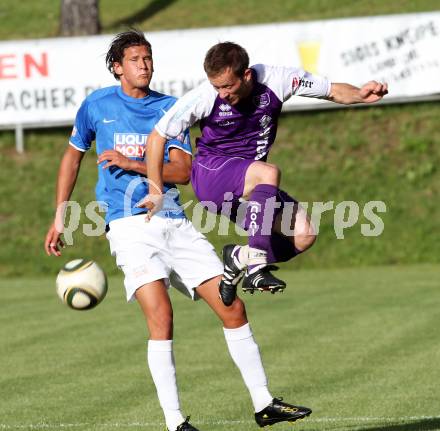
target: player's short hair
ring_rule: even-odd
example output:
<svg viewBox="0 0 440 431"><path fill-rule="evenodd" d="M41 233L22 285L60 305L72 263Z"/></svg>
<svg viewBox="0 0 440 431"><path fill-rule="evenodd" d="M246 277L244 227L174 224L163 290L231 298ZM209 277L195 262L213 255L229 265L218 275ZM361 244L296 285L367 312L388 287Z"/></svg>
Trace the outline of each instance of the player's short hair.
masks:
<svg viewBox="0 0 440 431"><path fill-rule="evenodd" d="M249 66L249 57L245 49L236 43L230 42L221 42L211 47L206 54L204 62L204 70L209 77L214 77L225 71L227 68L231 68L235 75L241 77Z"/></svg>
<svg viewBox="0 0 440 431"><path fill-rule="evenodd" d="M107 68L113 75L118 81L121 78L114 72L114 62L122 63L123 58L124 54L124 50L132 46L146 46L152 55L152 48L150 42L148 42L144 35L140 30L135 29L131 29L128 31L122 32L117 34L114 38L111 43L108 51L106 55L106 64Z"/></svg>

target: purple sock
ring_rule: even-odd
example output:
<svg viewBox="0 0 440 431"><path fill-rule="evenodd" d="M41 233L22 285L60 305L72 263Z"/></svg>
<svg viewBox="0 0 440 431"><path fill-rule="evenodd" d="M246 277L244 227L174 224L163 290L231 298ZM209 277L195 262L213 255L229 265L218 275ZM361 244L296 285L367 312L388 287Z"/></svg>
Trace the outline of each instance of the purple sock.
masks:
<svg viewBox="0 0 440 431"><path fill-rule="evenodd" d="M249 235L249 247L267 252L270 248L271 236L274 220L277 194L279 189L275 186L267 184L259 184L254 189L250 196L245 222L245 226Z"/></svg>

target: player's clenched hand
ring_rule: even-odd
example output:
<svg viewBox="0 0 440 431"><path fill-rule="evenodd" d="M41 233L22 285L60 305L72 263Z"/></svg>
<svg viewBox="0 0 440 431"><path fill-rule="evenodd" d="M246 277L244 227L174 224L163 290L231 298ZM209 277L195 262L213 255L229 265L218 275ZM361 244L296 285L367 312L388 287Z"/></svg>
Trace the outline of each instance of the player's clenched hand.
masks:
<svg viewBox="0 0 440 431"><path fill-rule="evenodd" d="M161 194L153 194L149 193L144 199L139 202L136 206L140 208L145 208L149 210L149 211L146 216L146 221L150 221L153 215L158 212L162 208L163 202L163 195Z"/></svg>
<svg viewBox="0 0 440 431"><path fill-rule="evenodd" d="M376 81L369 81L360 88L360 97L364 103L373 103L378 101L384 97L388 92L388 85L385 83L380 83Z"/></svg>
<svg viewBox="0 0 440 431"><path fill-rule="evenodd" d="M119 152L115 150L104 150L98 157L97 164L107 161L106 165L103 165L103 169L107 169L111 166L116 166L122 169L127 170L131 170L132 165L132 161L128 158L123 155Z"/></svg>
<svg viewBox="0 0 440 431"><path fill-rule="evenodd" d="M60 256L61 254L60 248L64 248L64 244L60 237L61 233L57 231L55 227L55 222L50 227L47 233L45 240L45 250L48 256L52 254L56 256Z"/></svg>

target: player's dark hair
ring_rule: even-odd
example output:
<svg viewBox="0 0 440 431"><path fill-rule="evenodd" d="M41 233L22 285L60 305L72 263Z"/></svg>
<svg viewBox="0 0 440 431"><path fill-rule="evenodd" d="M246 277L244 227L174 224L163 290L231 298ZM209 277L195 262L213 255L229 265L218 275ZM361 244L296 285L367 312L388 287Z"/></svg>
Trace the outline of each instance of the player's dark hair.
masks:
<svg viewBox="0 0 440 431"><path fill-rule="evenodd" d="M204 70L209 77L215 77L227 69L230 68L237 77L242 77L245 71L249 66L249 57L245 49L236 43L230 42L221 42L211 47L206 54L204 62Z"/></svg>
<svg viewBox="0 0 440 431"><path fill-rule="evenodd" d="M134 29L130 29L129 31L118 33L114 38L111 43L108 51L106 55L106 65L108 69L118 81L121 78L114 71L114 63L116 62L121 64L123 59L124 54L124 50L132 46L146 46L152 54L152 48L150 43L146 39L144 35L140 30Z"/></svg>

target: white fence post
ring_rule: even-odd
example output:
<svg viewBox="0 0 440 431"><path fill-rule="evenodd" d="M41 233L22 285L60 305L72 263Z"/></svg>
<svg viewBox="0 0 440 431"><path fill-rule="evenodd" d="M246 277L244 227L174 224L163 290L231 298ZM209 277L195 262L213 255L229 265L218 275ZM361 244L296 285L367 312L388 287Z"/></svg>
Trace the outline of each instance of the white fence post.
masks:
<svg viewBox="0 0 440 431"><path fill-rule="evenodd" d="M21 124L17 124L15 128L15 136L16 150L19 154L23 154L24 152L24 140L23 125Z"/></svg>

